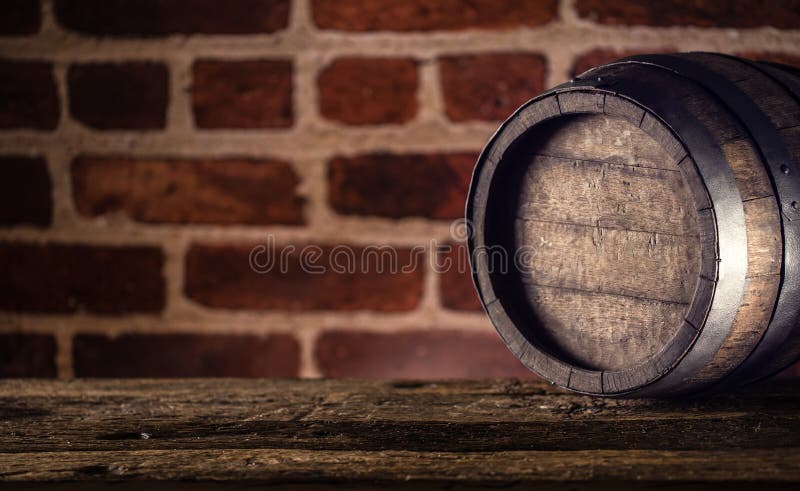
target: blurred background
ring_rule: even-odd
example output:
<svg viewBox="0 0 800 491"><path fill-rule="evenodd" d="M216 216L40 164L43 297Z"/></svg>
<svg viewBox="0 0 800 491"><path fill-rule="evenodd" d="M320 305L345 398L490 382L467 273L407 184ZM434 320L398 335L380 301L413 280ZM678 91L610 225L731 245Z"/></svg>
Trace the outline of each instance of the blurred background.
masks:
<svg viewBox="0 0 800 491"><path fill-rule="evenodd" d="M501 121L527 99L595 65L635 53L704 50L800 65L800 1L718 0L631 1L611 0L4 0L0 5L0 377L247 376L409 378L531 376L503 345L484 316L464 267L438 272L442 260L464 257L452 221L462 216L471 170L479 151ZM393 246L402 259L423 252L415 267L402 273L308 273L292 255L284 272L259 274L249 268L250 251L273 240L277 247L316 245L327 259L336 246Z"/></svg>

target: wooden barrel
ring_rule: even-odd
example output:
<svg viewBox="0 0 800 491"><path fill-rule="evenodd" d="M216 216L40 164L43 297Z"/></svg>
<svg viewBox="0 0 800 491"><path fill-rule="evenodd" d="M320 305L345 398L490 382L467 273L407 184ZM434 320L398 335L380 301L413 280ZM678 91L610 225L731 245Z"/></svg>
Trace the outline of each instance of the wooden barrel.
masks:
<svg viewBox="0 0 800 491"><path fill-rule="evenodd" d="M594 69L527 102L502 125L481 154L474 173L467 206L473 276L483 304L502 339L527 367L553 383L586 394L634 397L664 397L709 391L759 380L792 364L800 353L800 166L800 73L793 68L708 53L633 56Z"/></svg>

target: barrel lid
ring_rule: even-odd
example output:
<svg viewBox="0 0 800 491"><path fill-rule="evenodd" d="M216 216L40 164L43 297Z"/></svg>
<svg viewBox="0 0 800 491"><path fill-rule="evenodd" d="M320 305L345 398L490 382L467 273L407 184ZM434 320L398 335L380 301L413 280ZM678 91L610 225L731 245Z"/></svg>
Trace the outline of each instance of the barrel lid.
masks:
<svg viewBox="0 0 800 491"><path fill-rule="evenodd" d="M475 282L483 303L500 336L523 363L553 383L584 393L622 395L641 389L668 374L695 343L711 308L718 279L718 241L715 216L708 190L695 161L673 129L650 110L623 95L595 87L565 85L528 102L501 126L481 155L472 182L467 211L471 227L469 242Z"/></svg>

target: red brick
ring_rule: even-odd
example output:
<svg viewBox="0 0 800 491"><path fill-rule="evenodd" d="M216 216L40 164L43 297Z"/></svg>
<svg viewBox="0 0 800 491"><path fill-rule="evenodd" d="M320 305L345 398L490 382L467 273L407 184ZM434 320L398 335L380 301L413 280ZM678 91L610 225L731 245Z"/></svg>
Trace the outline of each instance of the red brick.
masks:
<svg viewBox="0 0 800 491"><path fill-rule="evenodd" d="M38 61L20 61L0 60L0 128L4 129L17 128L27 128L43 130L52 130L57 127L60 115L59 100L52 69L52 64Z"/></svg>
<svg viewBox="0 0 800 491"><path fill-rule="evenodd" d="M409 59L372 58L361 58L353 57L336 59L330 65L323 69L318 78L319 104L321 115L328 119L350 125L401 124L412 120L418 111L417 96L418 77L416 61Z"/></svg>
<svg viewBox="0 0 800 491"><path fill-rule="evenodd" d="M55 363L56 345L55 340L51 335L35 334L9 333L0 335L0 377L9 378L32 377L55 377L57 373Z"/></svg>
<svg viewBox="0 0 800 491"><path fill-rule="evenodd" d="M253 256L256 264L265 266L270 258L275 260L274 267L267 272L258 273L250 266L250 257L255 245L193 245L187 254L186 263L185 294L190 298L208 307L233 309L330 310L347 311L354 310L401 311L414 309L418 305L422 292L424 255L415 254L408 248L395 248L394 267L387 254L367 254L364 248L326 245L316 246L321 256L313 258L303 244L296 245L294 250L279 245L272 248L268 242L261 245L267 247ZM333 269L332 254L338 258L338 264L345 266L349 249L356 260L353 270ZM324 273L310 271L302 263L325 267ZM367 259L367 267L361 267L362 257ZM403 270L399 269L407 265L413 266ZM283 253L286 261L280 260Z"/></svg>
<svg viewBox="0 0 800 491"><path fill-rule="evenodd" d="M376 31L380 30L401 31L415 31L510 28L542 25L555 19L557 15L557 0L439 0L435 2L423 0L407 0L402 2L393 0L312 0L313 18L319 28L349 31Z"/></svg>
<svg viewBox="0 0 800 491"><path fill-rule="evenodd" d="M38 0L4 0L2 4L2 15L0 15L0 35L17 35L34 34L39 31L41 22L41 8Z"/></svg>
<svg viewBox="0 0 800 491"><path fill-rule="evenodd" d="M746 28L764 26L794 29L800 28L800 1L796 0L765 2L761 0L717 0L713 1L681 0L643 2L639 0L577 0L576 7L579 16L602 24L617 25L728 27Z"/></svg>
<svg viewBox="0 0 800 491"><path fill-rule="evenodd" d="M509 116L522 104L544 90L546 63L542 55L527 53L494 53L490 54L444 57L439 60L442 88L445 105L445 112L450 120L458 122L474 120L497 121L505 119Z"/></svg>
<svg viewBox="0 0 800 491"><path fill-rule="evenodd" d="M153 223L245 224L256 225L281 224L303 224L303 199L296 193L299 179L289 163L280 161L239 159L208 160L134 159L122 157L80 157L72 163L72 186L77 210L86 217L121 211L137 221Z"/></svg>
<svg viewBox="0 0 800 491"><path fill-rule="evenodd" d="M52 217L51 181L45 160L41 158L34 158L19 156L5 156L0 158L0 226L27 224L45 226L51 224Z"/></svg>
<svg viewBox="0 0 800 491"><path fill-rule="evenodd" d="M4 272L0 277L0 309L7 310L49 313L64 313L85 311L102 314L118 314L132 312L160 312L164 306L165 290L162 273L163 255L159 249L152 247L122 247L0 242L0 268Z"/></svg>
<svg viewBox="0 0 800 491"><path fill-rule="evenodd" d="M270 33L287 28L290 0L227 0L222 9L218 0L56 0L55 11L57 21L67 28L98 36L160 36L172 34L241 34Z"/></svg>
<svg viewBox="0 0 800 491"><path fill-rule="evenodd" d="M196 124L199 128L269 128L291 127L293 123L292 94L292 63L288 60L270 60L224 61L204 60L195 62L193 69L194 76L193 89L193 107Z"/></svg>
<svg viewBox="0 0 800 491"><path fill-rule="evenodd" d="M315 354L319 368L325 377L350 377L376 379L387 378L429 379L502 377L533 377L532 373L517 360L496 334L488 330L484 332L477 332L420 330L408 332L385 333L342 331L325 332L318 338Z"/></svg>
<svg viewBox="0 0 800 491"><path fill-rule="evenodd" d="M670 53L679 51L673 48L669 48L638 50L619 50L598 48L580 55L575 61L571 73L573 77L577 76L592 68L609 63L624 57L645 54Z"/></svg>
<svg viewBox="0 0 800 491"><path fill-rule="evenodd" d="M417 216L435 219L452 219L462 217L471 175L478 154L466 153L448 154L371 154L352 157L335 157L329 163L328 181L329 189L328 198L333 209L342 214L357 215L371 215L395 218Z"/></svg>
<svg viewBox="0 0 800 491"><path fill-rule="evenodd" d="M121 64L107 63L80 64L71 66L68 71L69 100L70 112L74 118L88 126L99 129L151 129L164 128L166 123L166 111L168 99L168 72L165 65L156 63L134 62Z"/></svg>
<svg viewBox="0 0 800 491"><path fill-rule="evenodd" d="M469 254L465 245L460 243L447 244L438 253L437 266L440 272L440 293L442 305L446 308L456 310L481 311L482 307L472 280L472 276L469 261Z"/></svg>
<svg viewBox="0 0 800 491"><path fill-rule="evenodd" d="M129 334L113 338L97 335L77 335L73 342L73 354L75 375L79 377L297 377L299 368L299 345L292 336L283 334L264 336L242 335L154 334Z"/></svg>
<svg viewBox="0 0 800 491"><path fill-rule="evenodd" d="M779 52L741 52L736 54L738 56L757 61L776 63L800 68L800 56Z"/></svg>

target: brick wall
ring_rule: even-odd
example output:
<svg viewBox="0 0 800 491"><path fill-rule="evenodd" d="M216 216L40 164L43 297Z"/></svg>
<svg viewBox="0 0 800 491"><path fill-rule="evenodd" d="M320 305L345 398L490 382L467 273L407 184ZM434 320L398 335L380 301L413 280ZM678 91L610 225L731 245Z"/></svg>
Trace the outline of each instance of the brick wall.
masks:
<svg viewBox="0 0 800 491"><path fill-rule="evenodd" d="M438 274L432 260L455 259L464 254L451 235L451 221L460 216L474 158L499 122L527 98L587 68L630 53L681 50L725 51L793 63L800 63L800 1L764 1L484 0L228 0L223 8L214 0L4 0L0 12L0 376L257 376L458 377L523 375L527 373L499 341L479 309L467 274L454 271ZM254 247L273 239L278 250L301 245L317 246L322 258L333 258L342 244L360 252L373 245L394 245L400 258L422 257L415 267L398 275L367 272L310 274L291 256L282 275L254 273L248 260ZM431 241L457 248L438 252Z"/></svg>

